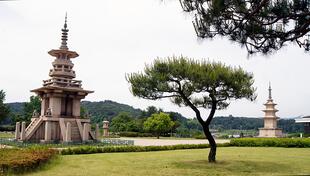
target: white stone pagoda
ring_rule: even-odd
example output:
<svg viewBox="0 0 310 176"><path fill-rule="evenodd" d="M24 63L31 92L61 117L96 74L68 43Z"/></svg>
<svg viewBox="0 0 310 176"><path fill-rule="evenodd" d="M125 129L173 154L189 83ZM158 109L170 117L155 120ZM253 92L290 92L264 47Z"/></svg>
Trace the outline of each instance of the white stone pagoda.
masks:
<svg viewBox="0 0 310 176"><path fill-rule="evenodd" d="M281 128L277 128L277 120L280 118L276 116L276 112L278 112L278 110L274 108L277 104L274 103L272 97L272 92L271 94L272 88L271 90L271 86L269 83L269 97L267 101L264 105L266 106L265 110L262 111L265 112L264 121L264 128L259 128L259 137L282 137L282 130Z"/></svg>
<svg viewBox="0 0 310 176"><path fill-rule="evenodd" d="M43 81L43 87L30 91L37 94L42 99L41 108L41 112L34 112L30 124L26 127L25 122L19 123L16 124L16 132L15 136L16 140L23 141L44 142L48 143L53 142L82 142L96 139L96 136L91 132L89 116L81 117L80 110L80 101L94 91L84 90L80 80L73 80L76 76L71 59L78 57L78 54L74 51L70 51L67 46L68 33L67 24L67 16L62 30L61 45L59 49L54 49L48 52L48 54L56 58L52 63L52 68L49 72L50 79Z"/></svg>

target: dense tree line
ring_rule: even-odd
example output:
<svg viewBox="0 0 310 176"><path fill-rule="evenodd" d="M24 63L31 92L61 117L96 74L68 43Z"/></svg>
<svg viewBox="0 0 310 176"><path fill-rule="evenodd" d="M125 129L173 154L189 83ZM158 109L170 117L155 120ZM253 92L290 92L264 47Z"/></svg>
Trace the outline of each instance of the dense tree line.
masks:
<svg viewBox="0 0 310 176"><path fill-rule="evenodd" d="M238 117L237 117L230 116L226 117L218 117L214 118L214 120L211 124L212 129L216 129L220 131L223 130L230 130L234 129L245 130L258 130L258 129L263 127L263 119L261 118ZM296 124L294 119L280 119L278 122L278 127L284 129L282 130L286 133L291 133L302 132L303 130L303 125L301 124Z"/></svg>
<svg viewBox="0 0 310 176"><path fill-rule="evenodd" d="M163 112L163 110L152 106L149 107L144 110L134 108L131 106L107 100L108 101L94 102L85 101L81 103L84 109L84 110L91 114L91 121L94 123L100 123L101 126L103 120L113 121L113 119L126 114L125 118L126 130L121 130L110 127L112 131L124 131L143 132L143 124L146 119L155 113ZM210 125L211 129L215 129L219 131L236 129L241 130L257 130L263 126L263 119L259 118L239 117L228 116L226 117L215 117ZM175 112L165 112L170 115L171 119L175 122L175 126L173 127L172 132L176 135L182 137L191 137L201 133L202 131L201 125L199 123L196 119L190 119L186 118L179 113ZM32 108L24 108L27 107L39 107L28 104L38 104L36 99L30 98L28 103L11 103L5 104L10 108L10 113L6 119L1 123L3 124L10 125L14 126L15 122L25 120L30 120L32 114L33 110L28 110ZM302 124L296 124L293 119L280 119L278 122L278 126L283 129L284 132L289 133L302 132L303 128ZM28 114L28 117L25 117L25 114ZM127 122L129 118L130 123Z"/></svg>
<svg viewBox="0 0 310 176"><path fill-rule="evenodd" d="M3 121L10 112L10 111L9 107L5 104L4 103L6 94L5 93L3 90L0 90L0 122Z"/></svg>

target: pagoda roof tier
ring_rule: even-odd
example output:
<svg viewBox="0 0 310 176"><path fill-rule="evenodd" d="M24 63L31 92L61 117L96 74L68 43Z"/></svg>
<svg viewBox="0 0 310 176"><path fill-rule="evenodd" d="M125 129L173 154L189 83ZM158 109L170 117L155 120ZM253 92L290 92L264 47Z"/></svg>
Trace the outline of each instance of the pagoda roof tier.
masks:
<svg viewBox="0 0 310 176"><path fill-rule="evenodd" d="M278 112L280 110L274 109L266 109L261 111L265 112Z"/></svg>
<svg viewBox="0 0 310 176"><path fill-rule="evenodd" d="M75 65L71 62L73 61L57 58L59 59L55 59L52 63L53 66L58 65L65 65L73 67Z"/></svg>
<svg viewBox="0 0 310 176"><path fill-rule="evenodd" d="M77 52L68 50L60 49L53 49L49 51L48 54L57 58L61 58L64 55L68 57L66 58L75 58L79 56Z"/></svg>
<svg viewBox="0 0 310 176"><path fill-rule="evenodd" d="M81 95L86 95L90 93L94 93L94 91L86 90L82 89L82 88L66 87L50 86L44 86L42 87L37 89L31 90L31 92L40 93L46 93L55 92L59 93L66 92L75 92Z"/></svg>
<svg viewBox="0 0 310 176"><path fill-rule="evenodd" d="M277 104L272 102L268 102L264 104L265 106L270 105L277 105Z"/></svg>

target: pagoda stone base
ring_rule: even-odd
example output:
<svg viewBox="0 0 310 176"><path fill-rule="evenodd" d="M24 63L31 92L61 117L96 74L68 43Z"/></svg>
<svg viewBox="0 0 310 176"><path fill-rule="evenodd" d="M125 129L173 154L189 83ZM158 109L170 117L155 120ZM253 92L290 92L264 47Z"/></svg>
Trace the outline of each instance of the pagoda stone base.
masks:
<svg viewBox="0 0 310 176"><path fill-rule="evenodd" d="M280 128L259 128L259 135L258 137L281 137L283 136L282 131L282 129Z"/></svg>
<svg viewBox="0 0 310 176"><path fill-rule="evenodd" d="M96 140L95 136L91 131L90 123L90 119L72 118L67 117L65 118L59 118L44 116L37 118L33 118L30 124L25 129L25 122L22 122L21 127L19 122L17 122L16 126L15 139L21 141L39 142L44 143L65 142L63 143L78 142L84 142L92 140Z"/></svg>

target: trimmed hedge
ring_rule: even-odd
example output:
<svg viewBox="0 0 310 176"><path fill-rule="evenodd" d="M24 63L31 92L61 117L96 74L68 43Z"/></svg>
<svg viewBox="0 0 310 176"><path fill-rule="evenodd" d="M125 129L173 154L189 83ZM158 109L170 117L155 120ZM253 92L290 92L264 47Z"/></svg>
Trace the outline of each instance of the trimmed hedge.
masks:
<svg viewBox="0 0 310 176"><path fill-rule="evenodd" d="M124 137L154 137L154 135L150 133L146 133L132 132L121 132L120 131L119 136Z"/></svg>
<svg viewBox="0 0 310 176"><path fill-rule="evenodd" d="M0 131L9 131L14 132L15 130L15 126L13 125L0 125Z"/></svg>
<svg viewBox="0 0 310 176"><path fill-rule="evenodd" d="M234 138L236 139L231 139L230 144L232 146L252 147L286 147L305 148L310 147L310 138Z"/></svg>
<svg viewBox="0 0 310 176"><path fill-rule="evenodd" d="M40 148L36 147L38 148L17 149L0 149L0 175L5 175L11 173L22 173L28 171L30 171L40 166L48 161L54 156L57 154L57 151L52 149L42 148Z"/></svg>
<svg viewBox="0 0 310 176"><path fill-rule="evenodd" d="M209 144L180 144L180 145L160 146L115 146L97 147L93 146L79 147L69 148L61 150L61 154L64 155L83 154L104 153L125 152L144 152L157 151L172 150L193 149L198 149L209 148ZM229 142L224 144L219 144L216 146L221 147L230 146Z"/></svg>

